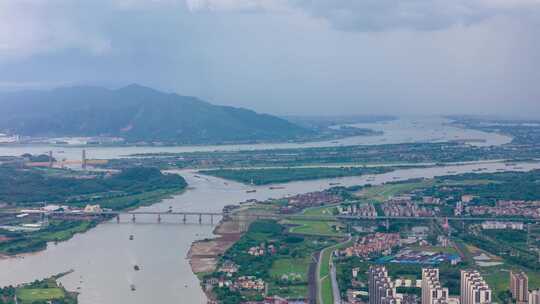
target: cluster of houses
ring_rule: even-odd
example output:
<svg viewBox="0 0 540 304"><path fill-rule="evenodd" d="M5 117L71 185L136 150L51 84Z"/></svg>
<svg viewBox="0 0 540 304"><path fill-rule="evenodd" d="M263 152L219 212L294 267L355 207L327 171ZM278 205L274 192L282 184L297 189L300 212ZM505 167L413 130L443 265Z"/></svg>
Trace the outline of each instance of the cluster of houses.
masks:
<svg viewBox="0 0 540 304"><path fill-rule="evenodd" d="M344 215L351 215L365 217L377 217L377 211L373 204L369 203L355 203L351 204L338 206L338 210L339 214Z"/></svg>
<svg viewBox="0 0 540 304"><path fill-rule="evenodd" d="M327 191L317 191L304 194L295 195L287 198L287 205L281 208L279 212L286 214L295 213L300 211L306 208L322 206L325 205L336 204L342 201L342 197L339 195L331 193Z"/></svg>
<svg viewBox="0 0 540 304"><path fill-rule="evenodd" d="M498 216L519 217L540 218L540 207L532 204L503 204L502 206L497 203L496 206L469 206L464 209L471 215L475 215L479 216L484 215Z"/></svg>
<svg viewBox="0 0 540 304"><path fill-rule="evenodd" d="M392 248L396 246L400 245L400 237L399 233L375 233L363 237L358 240L354 245L344 249L340 253L340 255L349 256L356 256L364 258L368 258L370 255L378 253L389 254Z"/></svg>
<svg viewBox="0 0 540 304"><path fill-rule="evenodd" d="M265 283L262 279L251 276L242 276L235 279L222 277L220 278L211 278L206 281L206 289L209 290L215 287L224 288L228 288L232 290L244 290L263 291L265 288Z"/></svg>
<svg viewBox="0 0 540 304"><path fill-rule="evenodd" d="M26 209L20 210L20 215L37 214L42 214L58 212L71 213L99 213L104 211L99 204L93 205L88 204L83 209L70 206L49 204L39 208Z"/></svg>
<svg viewBox="0 0 540 304"><path fill-rule="evenodd" d="M481 224L482 229L487 230L502 230L506 229L511 230L524 230L525 226L523 222L513 222L493 221L486 221Z"/></svg>
<svg viewBox="0 0 540 304"><path fill-rule="evenodd" d="M438 208L432 208L421 206L409 198L403 199L398 199L394 198L384 202L381 207L383 211L386 216L399 216L408 217L431 216L436 216Z"/></svg>
<svg viewBox="0 0 540 304"><path fill-rule="evenodd" d="M262 243L258 246L250 247L247 252L249 255L258 257L259 256L263 256L267 254L271 255L275 254L277 250L275 246L273 244L267 245L263 243Z"/></svg>

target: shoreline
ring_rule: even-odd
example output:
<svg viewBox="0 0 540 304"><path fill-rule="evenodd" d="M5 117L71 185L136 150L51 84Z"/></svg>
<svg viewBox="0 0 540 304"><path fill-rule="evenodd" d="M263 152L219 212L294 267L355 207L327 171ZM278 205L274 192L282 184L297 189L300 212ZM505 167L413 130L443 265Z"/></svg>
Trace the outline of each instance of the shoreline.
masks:
<svg viewBox="0 0 540 304"><path fill-rule="evenodd" d="M23 259L28 256L39 254L39 253L44 251L48 248L50 243L55 243L66 242L78 234L82 234L86 233L91 230L104 223L114 220L112 216L111 218L95 219L90 221L95 222L82 231L72 233L67 239L55 241L47 241L44 248L40 248L36 250L25 251L13 254L8 254L0 252L0 260L9 259ZM188 186L180 189L168 191L166 193L160 194L156 200L148 201L141 201L137 206L133 206L120 210L123 211L133 211L144 207L148 207L161 202L166 199L172 198L174 196L183 194L188 188Z"/></svg>
<svg viewBox="0 0 540 304"><path fill-rule="evenodd" d="M240 239L243 234L241 225L229 219L222 219L216 226L213 231L214 237L196 241L192 243L186 257L189 261L192 271L196 275L214 271L217 265L219 257L225 253L232 245Z"/></svg>
<svg viewBox="0 0 540 304"><path fill-rule="evenodd" d="M204 280L203 276L216 270L220 257L243 236L245 232L244 228L245 224L240 224L228 218L227 219L223 218L216 226L213 231L214 237L196 241L192 243L186 257L188 260L192 272L198 279L201 288L206 297L208 303L216 303L215 298L211 291L207 290L204 285Z"/></svg>

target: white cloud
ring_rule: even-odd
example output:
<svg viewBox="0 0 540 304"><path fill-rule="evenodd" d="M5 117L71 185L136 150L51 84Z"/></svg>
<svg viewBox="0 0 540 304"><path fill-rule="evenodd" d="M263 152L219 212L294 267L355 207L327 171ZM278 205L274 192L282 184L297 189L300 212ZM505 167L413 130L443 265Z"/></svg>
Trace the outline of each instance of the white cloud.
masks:
<svg viewBox="0 0 540 304"><path fill-rule="evenodd" d="M83 49L94 54L98 54L108 51L111 46L106 36L101 34L98 28L88 20L96 16L87 16L82 19L78 8L68 1L56 1L52 4L47 1L16 0L18 1L0 1L0 55L3 59L23 57L35 54L68 48Z"/></svg>
<svg viewBox="0 0 540 304"><path fill-rule="evenodd" d="M215 11L241 11L264 10L284 10L287 6L287 1L283 0L186 0L186 4L191 11L200 11L204 10Z"/></svg>
<svg viewBox="0 0 540 304"><path fill-rule="evenodd" d="M519 12L528 14L530 9L540 9L540 0L411 0L311 0L290 0L297 6L304 9L315 17L323 18L339 29L354 31L384 31L398 29L427 30L438 30L448 28L457 24L464 25L478 23L493 17Z"/></svg>

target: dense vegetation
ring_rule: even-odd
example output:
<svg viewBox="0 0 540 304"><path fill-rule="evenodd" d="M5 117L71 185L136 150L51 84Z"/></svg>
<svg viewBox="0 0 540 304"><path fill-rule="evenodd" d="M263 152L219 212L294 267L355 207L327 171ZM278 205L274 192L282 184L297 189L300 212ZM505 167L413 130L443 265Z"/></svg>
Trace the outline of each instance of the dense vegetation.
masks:
<svg viewBox="0 0 540 304"><path fill-rule="evenodd" d="M200 173L215 176L248 184L263 185L274 183L284 183L292 181L309 180L340 177L355 176L370 174L378 174L393 171L393 168L387 167L344 167L338 168L320 167L318 168L278 168L256 169L227 169L205 170L199 171Z"/></svg>
<svg viewBox="0 0 540 304"><path fill-rule="evenodd" d="M116 90L93 87L78 87L57 89L49 91L30 91L1 94L2 114L0 129L12 133L31 136L109 136L125 138L129 142L162 142L180 144L222 143L229 142L246 142L264 140L288 140L313 135L311 131L274 116L259 114L245 109L213 105L195 98L159 92L136 84Z"/></svg>
<svg viewBox="0 0 540 304"><path fill-rule="evenodd" d="M492 204L499 200L540 200L540 169L527 172L511 172L489 173L465 174L454 176L448 176L437 178L435 184L421 191L421 195L431 195L442 198L452 197L459 199L462 195L466 194L475 196L475 202L482 204Z"/></svg>
<svg viewBox="0 0 540 304"><path fill-rule="evenodd" d="M157 202L166 196L184 189L187 185L185 181L181 176L174 174L163 174L157 168L136 167L125 169L121 172L111 176L101 173L96 173L90 176L83 173L66 170L46 169L22 169L14 167L0 166L0 202L7 202L9 207L40 207L46 203L56 203L73 207L83 207L87 204L98 204L103 208L109 208L119 210L136 207ZM99 220L81 221L55 220L51 219L48 225L37 231L28 232L24 231L12 232L0 229L0 236L7 239L0 242L0 253L9 255L27 252L31 252L45 249L48 242L55 242L64 241L71 238L74 234L84 232L96 225ZM26 218L18 219L6 217L1 219L4 224L16 225L24 222Z"/></svg>
<svg viewBox="0 0 540 304"><path fill-rule="evenodd" d="M454 120L454 124L460 126L472 129L480 130L486 132L493 132L505 134L513 137L512 144L517 145L533 145L538 147L540 144L540 120L522 120L500 119L470 116L450 116L449 118Z"/></svg>
<svg viewBox="0 0 540 304"><path fill-rule="evenodd" d="M40 202L62 202L67 204L80 205L85 203L90 195L114 192L116 196L139 194L145 192L167 189L173 189L178 190L186 187L186 182L181 176L174 174L163 174L156 168L135 167L126 169L120 173L109 177L103 174L97 174L88 178L83 176L73 175L69 171L61 170L22 169L8 166L0 166L0 201L22 205L34 205Z"/></svg>
<svg viewBox="0 0 540 304"><path fill-rule="evenodd" d="M327 240L315 237L305 237L289 235L285 233L286 228L272 220L261 220L251 223L248 232L225 253L221 261L231 261L239 266L239 271L233 276L253 276L263 279L268 285L269 295L278 295L283 297L302 298L307 297L308 280L307 276L309 265L312 261L311 254L323 248L333 244L332 240ZM213 292L217 296L219 303L232 304L240 303L247 300L261 300L260 294L244 291L232 291L227 288L214 288ZM247 253L249 248L262 245L266 246L270 244L276 247L276 252L272 254L268 253L263 256L252 256ZM283 280L283 275L291 276L289 280ZM218 271L209 276L221 276Z"/></svg>
<svg viewBox="0 0 540 304"><path fill-rule="evenodd" d="M97 224L97 221L66 221L54 220L49 223L49 225L37 231L31 232L12 232L0 230L0 234L8 238L8 241L0 242L0 253L10 255L18 254L21 253L34 252L45 249L47 245L47 242L58 242L70 239L74 234L83 232L93 227Z"/></svg>
<svg viewBox="0 0 540 304"><path fill-rule="evenodd" d="M291 167L304 165L317 166L315 165L336 164L342 165L353 164L368 164L397 163L401 164L440 163L470 161L507 159L512 160L528 160L540 157L540 147L534 146L522 146L517 149L510 145L487 147L470 146L458 143L407 143L403 144L369 145L363 146L342 146L315 148L298 148L290 149L229 151L174 153L137 154L133 158L113 160L107 165L116 168L120 168L141 161L140 157L144 157L144 161L154 166L165 167L171 166L183 168L216 168L239 167Z"/></svg>
<svg viewBox="0 0 540 304"><path fill-rule="evenodd" d="M76 293L69 292L57 283L57 279L65 274L61 274L42 280L37 280L31 283L15 287L9 286L0 289L0 304L78 304Z"/></svg>

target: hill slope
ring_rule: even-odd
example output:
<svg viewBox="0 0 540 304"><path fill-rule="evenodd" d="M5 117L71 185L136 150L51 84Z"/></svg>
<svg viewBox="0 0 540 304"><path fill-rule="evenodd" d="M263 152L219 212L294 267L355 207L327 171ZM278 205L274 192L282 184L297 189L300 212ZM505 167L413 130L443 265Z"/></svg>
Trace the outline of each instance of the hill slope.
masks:
<svg viewBox="0 0 540 304"><path fill-rule="evenodd" d="M64 136L105 136L124 137L128 142L145 141L160 141L169 143L188 144L263 141L287 140L310 135L311 131L274 116L256 113L246 109L212 105L196 98L160 92L152 89L136 85L132 85L116 90L94 87L77 87L57 89L49 91L29 91L0 94L0 130L27 136L59 137Z"/></svg>

